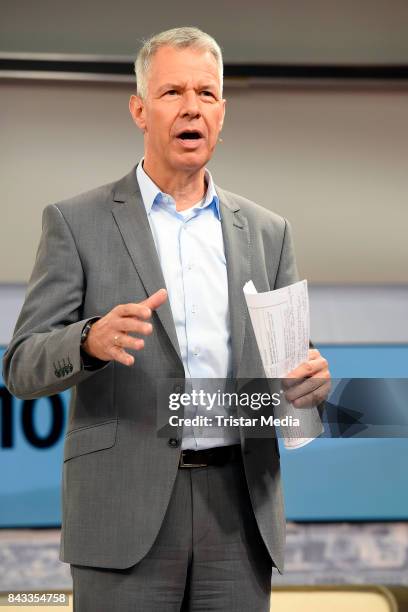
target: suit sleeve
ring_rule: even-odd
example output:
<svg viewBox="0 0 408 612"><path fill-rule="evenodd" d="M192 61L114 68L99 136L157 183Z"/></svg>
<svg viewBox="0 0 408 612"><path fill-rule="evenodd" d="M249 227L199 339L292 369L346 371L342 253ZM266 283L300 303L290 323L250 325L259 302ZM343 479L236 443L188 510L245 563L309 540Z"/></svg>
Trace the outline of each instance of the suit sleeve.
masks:
<svg viewBox="0 0 408 612"><path fill-rule="evenodd" d="M81 319L85 284L84 273L73 235L59 208L55 205L51 205L44 209L42 233L34 267L28 286L24 304L16 325L12 340L3 358L3 375L6 386L12 394L23 399L31 399L61 392L91 376L93 371L85 369L81 356L80 345L81 333L88 319ZM107 362L100 362L101 367Z"/></svg>

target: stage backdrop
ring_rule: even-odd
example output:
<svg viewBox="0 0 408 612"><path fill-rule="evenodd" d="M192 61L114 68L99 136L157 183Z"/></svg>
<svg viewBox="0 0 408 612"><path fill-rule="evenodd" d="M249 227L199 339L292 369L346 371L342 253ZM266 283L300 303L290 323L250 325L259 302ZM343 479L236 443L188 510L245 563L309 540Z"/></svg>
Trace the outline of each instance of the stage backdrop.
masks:
<svg viewBox="0 0 408 612"><path fill-rule="evenodd" d="M357 520L408 519L408 438L393 439L320 439L299 450L290 452L281 447L281 453L287 514L288 520ZM21 401L11 396L0 379L1 408L0 431L0 527L58 525L60 521L60 482L64 433L67 420L68 392L48 398L31 401ZM351 366L356 377L408 377L408 346L332 347L322 345L321 350L329 359L333 377L349 376Z"/></svg>

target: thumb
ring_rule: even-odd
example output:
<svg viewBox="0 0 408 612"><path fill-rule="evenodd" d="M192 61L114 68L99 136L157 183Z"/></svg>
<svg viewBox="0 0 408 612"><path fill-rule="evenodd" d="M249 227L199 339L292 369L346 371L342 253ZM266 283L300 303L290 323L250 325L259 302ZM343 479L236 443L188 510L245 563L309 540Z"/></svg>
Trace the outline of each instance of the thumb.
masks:
<svg viewBox="0 0 408 612"><path fill-rule="evenodd" d="M149 308L152 310L156 309L164 303L167 299L168 295L166 289L162 288L150 296L144 301L140 302L140 304Z"/></svg>

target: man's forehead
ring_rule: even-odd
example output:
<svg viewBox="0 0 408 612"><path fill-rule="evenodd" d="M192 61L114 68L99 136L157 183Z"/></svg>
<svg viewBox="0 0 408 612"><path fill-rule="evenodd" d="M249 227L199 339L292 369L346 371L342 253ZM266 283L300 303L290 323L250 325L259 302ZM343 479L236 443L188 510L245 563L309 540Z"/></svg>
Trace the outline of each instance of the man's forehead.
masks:
<svg viewBox="0 0 408 612"><path fill-rule="evenodd" d="M150 78L155 80L162 80L171 81L174 79L182 80L194 76L195 80L202 79L206 80L215 84L219 84L219 73L217 63L213 55L209 51L191 48L187 48L177 49L169 46L165 46L158 49L152 59L150 67Z"/></svg>

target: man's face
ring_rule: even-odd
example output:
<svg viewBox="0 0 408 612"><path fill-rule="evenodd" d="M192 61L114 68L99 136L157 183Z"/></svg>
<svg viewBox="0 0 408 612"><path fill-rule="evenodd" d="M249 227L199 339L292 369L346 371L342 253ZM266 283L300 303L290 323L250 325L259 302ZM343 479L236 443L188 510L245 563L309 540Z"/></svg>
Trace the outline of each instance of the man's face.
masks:
<svg viewBox="0 0 408 612"><path fill-rule="evenodd" d="M220 84L216 60L210 52L192 48L176 49L166 45L158 49L152 60L148 74L147 98L143 100L137 96L131 96L130 109L134 120L145 135L145 159L151 165L157 163L159 167L174 170L198 170L206 164L213 154L223 122L225 111L225 100L221 99Z"/></svg>

